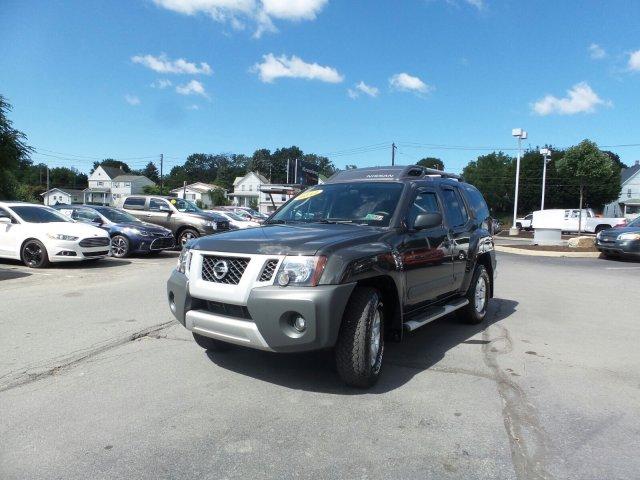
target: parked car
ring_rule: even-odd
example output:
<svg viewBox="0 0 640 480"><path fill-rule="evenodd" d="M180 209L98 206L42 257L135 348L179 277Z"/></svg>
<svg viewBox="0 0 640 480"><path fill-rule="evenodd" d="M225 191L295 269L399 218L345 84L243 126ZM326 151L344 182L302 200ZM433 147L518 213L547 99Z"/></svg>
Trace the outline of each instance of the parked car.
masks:
<svg viewBox="0 0 640 480"><path fill-rule="evenodd" d="M223 231L229 230L229 222L221 216L211 212L207 212L201 209L194 203L188 200L172 197L133 195L122 199L122 208L128 213L140 220L167 228L172 231L178 247L182 248L189 240L202 236L209 235Z"/></svg>
<svg viewBox="0 0 640 480"><path fill-rule="evenodd" d="M230 229L240 229L258 227L260 223L252 221L235 213L230 211L220 210L209 210L223 217L229 221Z"/></svg>
<svg viewBox="0 0 640 480"><path fill-rule="evenodd" d="M50 262L62 262L100 259L110 254L110 239L107 232L94 226L76 222L50 207L20 202L0 202L0 258L21 260L26 266L33 268L42 268L48 266Z"/></svg>
<svg viewBox="0 0 640 480"><path fill-rule="evenodd" d="M157 253L163 250L174 248L175 244L173 233L169 229L141 221L124 211L113 207L102 206L56 205L55 209L77 221L94 225L107 231L111 239L111 249L113 257L122 258L134 253Z"/></svg>
<svg viewBox="0 0 640 480"><path fill-rule="evenodd" d="M533 213L530 213L524 217L516 219L516 228L518 228L518 230L522 230L529 231L533 229L532 224L533 217Z"/></svg>
<svg viewBox="0 0 640 480"><path fill-rule="evenodd" d="M198 239L186 246L167 284L168 303L173 314L193 335L199 346L212 350L226 348L232 344L278 352L295 352L333 348L339 374L348 385L365 388L374 384L381 372L385 340L400 340L404 334L456 310L471 324L483 322L493 290L496 263L489 211L480 191L451 174L418 166L366 168L338 172L324 184L308 188L277 211L263 226Z"/></svg>
<svg viewBox="0 0 640 480"><path fill-rule="evenodd" d="M628 221L624 218L615 218L597 217L592 209L582 209L582 219L580 222L580 209L547 209L533 212L532 228L541 228L558 229L562 231L571 233L579 231L579 223L581 223L581 227L580 231L587 233L596 233L609 228L625 226Z"/></svg>
<svg viewBox="0 0 640 480"><path fill-rule="evenodd" d="M606 256L627 256L640 258L640 216L624 227L618 227L601 231L596 237L596 248Z"/></svg>
<svg viewBox="0 0 640 480"><path fill-rule="evenodd" d="M246 220L258 223L263 223L268 217L268 216L248 207L230 206L220 207L225 210L230 211L240 216Z"/></svg>

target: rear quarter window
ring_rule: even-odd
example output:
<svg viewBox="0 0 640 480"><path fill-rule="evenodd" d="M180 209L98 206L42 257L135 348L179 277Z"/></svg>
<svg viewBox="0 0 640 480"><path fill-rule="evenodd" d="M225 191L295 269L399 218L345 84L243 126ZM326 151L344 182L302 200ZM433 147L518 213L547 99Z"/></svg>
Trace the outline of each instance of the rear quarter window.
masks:
<svg viewBox="0 0 640 480"><path fill-rule="evenodd" d="M141 197L130 197L125 200L123 206L125 209L138 210L143 210L144 208L145 202L145 198Z"/></svg>
<svg viewBox="0 0 640 480"><path fill-rule="evenodd" d="M480 222L483 222L491 216L487 205L480 191L471 185L465 183L463 186L465 196L466 196L468 205L474 218Z"/></svg>

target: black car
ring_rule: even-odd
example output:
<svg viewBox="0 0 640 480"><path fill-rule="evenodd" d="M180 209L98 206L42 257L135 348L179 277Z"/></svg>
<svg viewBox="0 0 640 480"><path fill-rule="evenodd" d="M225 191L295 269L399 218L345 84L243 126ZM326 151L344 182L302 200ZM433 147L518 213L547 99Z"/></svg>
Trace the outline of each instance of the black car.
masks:
<svg viewBox="0 0 640 480"><path fill-rule="evenodd" d="M309 188L282 206L262 226L196 239L184 247L177 268L168 280L167 293L171 311L202 347L213 350L238 345L274 352L295 352L333 348L338 370L345 383L360 387L372 386L380 374L385 340L399 341L407 333L456 310L470 323L483 322L493 290L496 266L490 213L480 192L457 176L417 166L354 169L339 172L323 184Z"/></svg>
<svg viewBox="0 0 640 480"><path fill-rule="evenodd" d="M606 256L626 256L640 258L640 216L623 227L619 227L603 230L596 235L596 248Z"/></svg>
<svg viewBox="0 0 640 480"><path fill-rule="evenodd" d="M174 248L175 242L172 232L168 229L141 221L124 211L116 208L103 206L65 205L56 205L55 208L75 220L81 222L88 223L107 230L111 238L111 252L114 257L122 258L134 253L156 253L166 249Z"/></svg>

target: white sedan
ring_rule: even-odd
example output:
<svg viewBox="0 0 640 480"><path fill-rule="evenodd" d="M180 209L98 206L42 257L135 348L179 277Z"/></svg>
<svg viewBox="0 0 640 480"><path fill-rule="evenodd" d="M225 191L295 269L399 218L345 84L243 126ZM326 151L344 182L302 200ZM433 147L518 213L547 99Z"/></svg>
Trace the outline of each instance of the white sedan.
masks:
<svg viewBox="0 0 640 480"><path fill-rule="evenodd" d="M226 210L211 210L215 213L223 217L228 220L230 225L232 229L240 229L251 228L260 226L261 225L257 222L252 221L234 212Z"/></svg>
<svg viewBox="0 0 640 480"><path fill-rule="evenodd" d="M110 240L108 232L97 227L74 221L50 207L20 202L0 202L0 258L4 258L22 260L25 265L32 268L42 268L53 262L75 261L101 258L110 255Z"/></svg>

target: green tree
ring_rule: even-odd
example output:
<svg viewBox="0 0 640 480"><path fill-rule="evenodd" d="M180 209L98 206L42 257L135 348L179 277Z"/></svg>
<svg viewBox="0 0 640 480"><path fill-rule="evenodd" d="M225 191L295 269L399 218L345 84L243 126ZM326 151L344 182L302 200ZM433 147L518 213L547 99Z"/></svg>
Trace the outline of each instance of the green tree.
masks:
<svg viewBox="0 0 640 480"><path fill-rule="evenodd" d="M501 152L495 152L478 157L476 161L471 161L463 170L463 176L465 180L477 187L482 193L494 215L504 214L509 212L513 207L513 201L515 174L515 162L513 158Z"/></svg>
<svg viewBox="0 0 640 480"><path fill-rule="evenodd" d="M11 199L16 198L17 190L17 173L19 169L31 166L30 154L34 150L26 144L27 140L25 134L13 128L13 124L8 118L8 114L12 108L11 106L1 94L0 97L0 199Z"/></svg>
<svg viewBox="0 0 640 480"><path fill-rule="evenodd" d="M95 161L93 164L93 168L91 171L92 174L98 166L120 168L126 173L130 173L132 171L126 162L109 158L101 161Z"/></svg>
<svg viewBox="0 0 640 480"><path fill-rule="evenodd" d="M427 168L431 168L443 171L444 169L444 164L442 160L438 158L434 157L425 157L417 162L416 164Z"/></svg>
<svg viewBox="0 0 640 480"><path fill-rule="evenodd" d="M220 189L213 189L208 191L209 198L214 206L224 206L229 204L228 200L225 196L224 190Z"/></svg>
<svg viewBox="0 0 640 480"><path fill-rule="evenodd" d="M579 144L567 149L562 159L557 162L556 169L563 183L559 187L566 191L574 201L564 207L588 206L599 209L605 204L610 202L619 197L621 187L620 182L620 173L621 167L607 154L599 149L596 143L588 140L584 140Z"/></svg>
<svg viewBox="0 0 640 480"><path fill-rule="evenodd" d="M160 176L159 171L154 162L149 161L145 168L140 171L140 174L145 176L151 180L155 183L160 183Z"/></svg>

